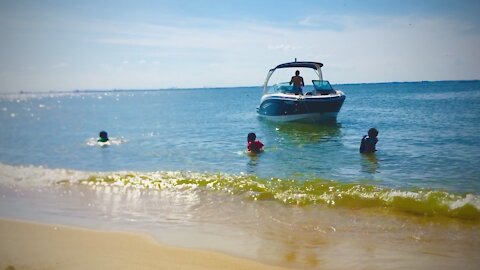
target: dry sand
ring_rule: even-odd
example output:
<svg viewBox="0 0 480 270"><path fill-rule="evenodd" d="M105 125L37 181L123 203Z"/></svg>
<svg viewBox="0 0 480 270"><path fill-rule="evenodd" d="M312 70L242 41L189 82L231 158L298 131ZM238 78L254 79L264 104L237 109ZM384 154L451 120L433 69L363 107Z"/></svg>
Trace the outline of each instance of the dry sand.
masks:
<svg viewBox="0 0 480 270"><path fill-rule="evenodd" d="M47 225L25 222L0 219L0 270L39 269L117 269L244 269L286 269L278 267L271 266L248 260L208 251L183 249L160 245L148 236L115 232L106 232L52 225Z"/></svg>

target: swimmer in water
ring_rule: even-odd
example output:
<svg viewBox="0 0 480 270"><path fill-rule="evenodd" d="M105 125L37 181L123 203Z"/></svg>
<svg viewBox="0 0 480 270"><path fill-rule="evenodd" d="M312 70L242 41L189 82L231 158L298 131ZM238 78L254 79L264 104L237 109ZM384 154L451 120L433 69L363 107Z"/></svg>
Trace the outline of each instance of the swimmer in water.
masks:
<svg viewBox="0 0 480 270"><path fill-rule="evenodd" d="M106 131L101 131L99 134L99 139L96 141L99 142L104 143L109 141L108 134Z"/></svg>
<svg viewBox="0 0 480 270"><path fill-rule="evenodd" d="M247 148L249 152L256 153L263 151L264 144L256 139L256 134L254 133L249 133L247 137L247 144L248 142Z"/></svg>
<svg viewBox="0 0 480 270"><path fill-rule="evenodd" d="M370 128L368 132L368 138L366 134L362 139L359 151L363 154L373 153L377 151L376 149L376 145L378 141L378 137L377 139L378 133L379 133L377 129L373 128Z"/></svg>

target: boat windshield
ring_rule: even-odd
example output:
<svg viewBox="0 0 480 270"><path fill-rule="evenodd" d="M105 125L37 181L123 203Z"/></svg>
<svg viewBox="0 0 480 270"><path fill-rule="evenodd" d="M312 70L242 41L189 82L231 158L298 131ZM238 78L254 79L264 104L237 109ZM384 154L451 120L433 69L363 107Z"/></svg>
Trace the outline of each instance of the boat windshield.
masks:
<svg viewBox="0 0 480 270"><path fill-rule="evenodd" d="M305 85L302 90L304 95L324 95L329 94L335 92L335 91L330 84L329 81L323 80L312 80L313 85ZM290 94L294 94L295 92L292 85L288 82L281 82L283 83L278 83L268 87L268 94L279 93Z"/></svg>
<svg viewBox="0 0 480 270"><path fill-rule="evenodd" d="M330 84L329 81L325 80L312 80L313 85L317 93L322 94L328 94L332 92L334 92L334 90Z"/></svg>
<svg viewBox="0 0 480 270"><path fill-rule="evenodd" d="M293 85L290 85L289 82L285 82L283 83L278 83L270 87L268 92L271 94L272 93L289 93L294 94Z"/></svg>

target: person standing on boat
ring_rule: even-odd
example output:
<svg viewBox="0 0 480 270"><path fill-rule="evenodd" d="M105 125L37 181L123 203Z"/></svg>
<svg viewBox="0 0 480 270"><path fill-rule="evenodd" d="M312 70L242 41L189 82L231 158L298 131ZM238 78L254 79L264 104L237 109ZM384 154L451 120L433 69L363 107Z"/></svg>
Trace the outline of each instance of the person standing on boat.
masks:
<svg viewBox="0 0 480 270"><path fill-rule="evenodd" d="M303 77L300 76L300 71L296 69L295 76L292 77L290 83L288 84L292 85L293 82L293 88L294 94L298 94L301 95L302 93L302 87L304 87L304 82Z"/></svg>

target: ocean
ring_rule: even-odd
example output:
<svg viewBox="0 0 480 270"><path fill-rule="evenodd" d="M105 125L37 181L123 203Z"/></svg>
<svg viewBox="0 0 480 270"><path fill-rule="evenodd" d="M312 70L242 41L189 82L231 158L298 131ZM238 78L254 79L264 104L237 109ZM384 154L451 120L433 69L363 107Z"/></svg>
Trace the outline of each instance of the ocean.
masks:
<svg viewBox="0 0 480 270"><path fill-rule="evenodd" d="M210 249L274 264L303 269L343 269L347 268L374 269L426 268L447 269L461 264L465 269L475 269L480 263L480 195L480 81L417 82L333 85L347 96L336 122L312 124L272 122L258 117L256 111L262 92L260 87L95 91L0 94L0 217L94 228L145 232L164 242L179 246ZM359 155L360 140L372 126L379 130L377 152L373 155ZM254 132L265 145L265 151L257 155L246 153L248 132ZM111 140L109 146L100 146L96 142L100 130L107 131Z"/></svg>

